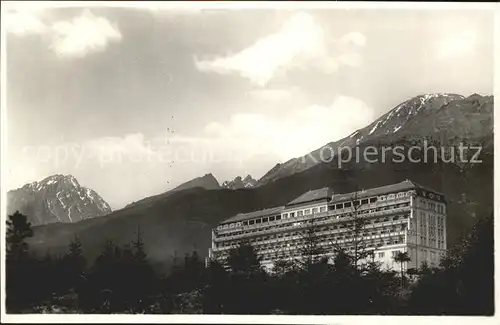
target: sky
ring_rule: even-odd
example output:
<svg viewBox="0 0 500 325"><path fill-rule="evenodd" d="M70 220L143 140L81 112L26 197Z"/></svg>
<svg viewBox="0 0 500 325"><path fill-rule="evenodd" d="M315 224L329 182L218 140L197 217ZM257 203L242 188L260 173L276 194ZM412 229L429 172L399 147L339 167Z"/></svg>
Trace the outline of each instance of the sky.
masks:
<svg viewBox="0 0 500 325"><path fill-rule="evenodd" d="M83 186L95 189L115 210L141 198L161 193L193 178L211 173L221 182L249 174L258 179L276 164L305 154L365 126L403 101L423 93L450 92L464 95L493 93L493 12L484 10L338 9L236 9L164 8L158 4L133 8L82 7L58 8L12 5L8 7L2 3L2 21L6 27L6 67L7 189L13 189L53 174L73 174Z"/></svg>

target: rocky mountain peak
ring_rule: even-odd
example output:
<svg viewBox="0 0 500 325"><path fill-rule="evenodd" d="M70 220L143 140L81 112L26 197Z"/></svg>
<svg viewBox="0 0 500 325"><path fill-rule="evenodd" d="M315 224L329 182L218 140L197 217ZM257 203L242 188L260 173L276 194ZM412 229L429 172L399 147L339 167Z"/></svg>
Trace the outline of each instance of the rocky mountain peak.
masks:
<svg viewBox="0 0 500 325"><path fill-rule="evenodd" d="M226 181L222 183L222 187L224 188L233 189L248 188L252 188L256 186L257 182L251 175L247 175L244 179L240 176L236 176L232 181Z"/></svg>
<svg viewBox="0 0 500 325"><path fill-rule="evenodd" d="M216 178L210 173L208 173L203 176L195 178L191 180L180 185L173 189L173 191L177 191L198 187L203 188L209 190L215 189L219 189L221 187L220 186Z"/></svg>
<svg viewBox="0 0 500 325"><path fill-rule="evenodd" d="M29 183L20 188L8 192L7 196L8 200L7 209L9 214L17 210L27 215L33 225L46 224L56 222L74 222L86 219L105 215L110 213L111 209L107 202L98 194L94 190L81 186L77 179L71 175L56 174L47 177L42 180Z"/></svg>

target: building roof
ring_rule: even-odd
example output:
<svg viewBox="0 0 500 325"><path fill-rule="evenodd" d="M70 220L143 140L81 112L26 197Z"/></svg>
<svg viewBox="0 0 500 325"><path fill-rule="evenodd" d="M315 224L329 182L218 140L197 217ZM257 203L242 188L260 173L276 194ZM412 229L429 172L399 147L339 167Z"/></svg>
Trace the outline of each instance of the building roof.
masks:
<svg viewBox="0 0 500 325"><path fill-rule="evenodd" d="M337 194L332 197L332 202L340 202L349 200L353 200L355 198L361 198L381 195L396 192L405 191L413 189L419 189L431 192L438 194L443 195L442 193L436 191L418 184L407 179L407 180L397 183L383 186L355 192L341 194Z"/></svg>
<svg viewBox="0 0 500 325"><path fill-rule="evenodd" d="M299 204L314 201L330 198L332 194L332 190L330 188L326 187L324 188L317 189L315 190L311 190L303 194L297 198L288 203L287 206Z"/></svg>
<svg viewBox="0 0 500 325"><path fill-rule="evenodd" d="M332 189L327 187L308 191L290 202L285 206L274 207L246 213L240 213L221 222L221 224L232 222L237 222L250 219L278 214L280 214L286 207L303 203L311 202L326 199L331 199L330 203L348 201L350 200L387 194L397 192L406 191L414 189L418 189L445 196L441 193L408 180L406 180L401 182L360 191L333 195Z"/></svg>
<svg viewBox="0 0 500 325"><path fill-rule="evenodd" d="M278 207L274 207L251 212L247 213L240 213L221 222L221 224L232 222L237 222L254 218L268 216L278 214L282 213L281 212L284 208L284 206L280 206Z"/></svg>

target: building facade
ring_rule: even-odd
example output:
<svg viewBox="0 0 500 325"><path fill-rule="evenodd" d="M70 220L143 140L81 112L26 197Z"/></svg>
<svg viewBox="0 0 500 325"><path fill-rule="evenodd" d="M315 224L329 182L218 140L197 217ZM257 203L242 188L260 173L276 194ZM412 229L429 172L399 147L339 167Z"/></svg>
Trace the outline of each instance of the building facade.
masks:
<svg viewBox="0 0 500 325"><path fill-rule="evenodd" d="M369 258L381 263L383 268L399 270L401 266L392 259L399 252L408 252L411 261L403 264L404 269L419 267L425 262L431 266L437 266L446 253L446 201L442 194L407 180L395 184L344 194L335 194L328 188L309 191L285 205L248 213L241 213L221 222L212 232L212 246L209 250L209 258L224 261L230 249L234 248L243 242L251 244L262 259L262 264L267 268L271 268L277 259L299 259L306 240L305 234L314 233L315 241L329 256L334 256L334 247L341 247L347 251L351 251L362 245L366 251L371 253ZM355 228L352 224L361 218L363 226Z"/></svg>

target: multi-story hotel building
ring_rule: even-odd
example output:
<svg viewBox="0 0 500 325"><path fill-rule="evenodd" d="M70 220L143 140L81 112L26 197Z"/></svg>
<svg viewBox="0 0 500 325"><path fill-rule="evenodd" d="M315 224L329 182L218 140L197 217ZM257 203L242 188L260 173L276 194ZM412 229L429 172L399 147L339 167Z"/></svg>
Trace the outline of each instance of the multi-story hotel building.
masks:
<svg viewBox="0 0 500 325"><path fill-rule="evenodd" d="M224 260L230 249L243 242L249 243L255 248L265 267L271 268L276 259L299 259L306 239L305 233L310 234L313 228L316 243L330 256L334 255L334 247L341 247L348 251L353 250L355 243L362 243L366 250L371 252L370 259L381 263L383 268L399 270L400 266L392 258L399 252L407 252L412 260L404 264L404 269L415 268L425 262L429 265L437 265L446 252L446 202L442 194L407 180L395 184L344 194L335 194L328 188L309 191L285 205L253 212L238 214L220 223L212 232L212 246L209 250L209 258ZM363 226L354 232L353 221L363 218Z"/></svg>

